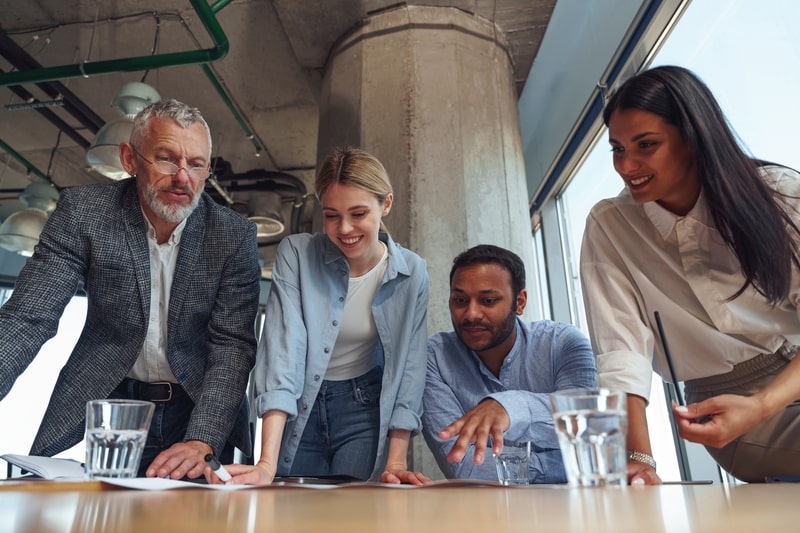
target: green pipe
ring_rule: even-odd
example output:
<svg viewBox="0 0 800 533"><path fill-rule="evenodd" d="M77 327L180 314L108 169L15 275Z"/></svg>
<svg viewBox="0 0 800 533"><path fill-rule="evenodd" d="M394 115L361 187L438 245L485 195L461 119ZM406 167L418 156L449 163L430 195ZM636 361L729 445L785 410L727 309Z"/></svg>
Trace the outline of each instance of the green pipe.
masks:
<svg viewBox="0 0 800 533"><path fill-rule="evenodd" d="M207 64L203 64L202 67L204 72L235 118L245 133L247 137L251 141L255 148L257 157L261 153L262 147L256 138L254 134L241 115L238 110L234 105L230 97L225 89L219 82L216 76ZM216 13L229 4L233 0L219 0L211 6L211 12Z"/></svg>
<svg viewBox="0 0 800 533"><path fill-rule="evenodd" d="M176 66L211 62L224 58L229 50L229 41L215 17L213 9L219 10L227 4L226 0L218 1L213 8L207 4L207 0L189 0L215 44L212 48L181 52L136 57L94 62L83 61L76 64L22 71L16 71L0 74L0 86L8 86L62 80L104 74L140 71Z"/></svg>
<svg viewBox="0 0 800 533"><path fill-rule="evenodd" d="M223 8L229 4L232 0L219 0L218 2L214 3L211 7L212 13L216 13Z"/></svg>
<svg viewBox="0 0 800 533"><path fill-rule="evenodd" d="M6 143L0 139L0 147L12 157L26 168L27 171L50 183L52 183L51 179L40 171Z"/></svg>
<svg viewBox="0 0 800 533"><path fill-rule="evenodd" d="M237 121L244 131L247 137L253 144L256 150L256 156L260 155L262 148L255 136L240 114L225 90L222 86L213 72L207 64L203 64L202 68L206 75Z"/></svg>

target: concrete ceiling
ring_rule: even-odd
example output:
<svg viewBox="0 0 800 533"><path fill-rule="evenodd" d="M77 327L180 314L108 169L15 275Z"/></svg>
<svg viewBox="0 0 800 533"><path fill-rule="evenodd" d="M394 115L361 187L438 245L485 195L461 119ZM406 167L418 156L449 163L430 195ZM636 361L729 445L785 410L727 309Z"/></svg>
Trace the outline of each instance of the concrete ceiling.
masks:
<svg viewBox="0 0 800 533"><path fill-rule="evenodd" d="M396 0L221 0L209 5L230 45L227 54L204 69L200 64L74 77L44 84L29 83L0 86L0 140L60 188L109 180L86 167L85 146L93 140L98 126L121 117L111 104L124 82L143 81L157 89L162 98L175 98L200 108L212 128L215 155L229 162L227 181L221 177L220 182L236 201L234 207L242 211L248 194L245 186L240 191L234 178L250 171L254 181L287 174L298 178L311 189L316 162L318 99L322 75L331 46L352 27L370 14L399 6ZM33 70L36 63L44 67L87 65L106 61L209 49L215 44L198 11L189 0L1 0L0 73ZM556 0L430 0L405 3L457 8L495 22L511 43L518 94L523 87ZM0 219L16 208L19 191L32 181L41 181L5 149L0 148ZM75 105L94 120L80 120L64 106L44 109L67 127L59 128L34 108L8 110L8 105L56 100L68 92ZM220 94L220 89L230 97L228 105Z"/></svg>

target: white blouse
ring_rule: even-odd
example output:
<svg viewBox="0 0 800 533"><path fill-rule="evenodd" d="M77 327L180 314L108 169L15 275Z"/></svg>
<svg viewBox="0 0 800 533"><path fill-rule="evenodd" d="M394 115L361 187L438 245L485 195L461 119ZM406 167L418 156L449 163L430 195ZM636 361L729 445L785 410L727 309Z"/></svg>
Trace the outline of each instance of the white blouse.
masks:
<svg viewBox="0 0 800 533"><path fill-rule="evenodd" d="M800 293L800 280L796 267L788 299L773 307L751 287L734 300L728 300L745 283L737 259L715 228L702 193L692 210L685 216L677 216L653 202L636 204L626 189L616 198L603 200L594 206L588 217L581 251L581 277L590 335L598 366L599 385L649 398L652 369L669 381L669 372L653 313L659 311L678 379L682 381L727 373L735 365L763 353L776 351L785 340L800 345L800 323L797 304ZM777 190L796 198L787 198L795 223L800 225L800 174L782 167L770 166L763 169L765 182Z"/></svg>

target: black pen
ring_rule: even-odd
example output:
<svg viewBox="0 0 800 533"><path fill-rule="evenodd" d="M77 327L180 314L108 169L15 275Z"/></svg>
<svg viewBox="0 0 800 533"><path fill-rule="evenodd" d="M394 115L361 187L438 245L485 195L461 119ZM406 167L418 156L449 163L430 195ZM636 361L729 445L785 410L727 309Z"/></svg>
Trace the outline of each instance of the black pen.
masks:
<svg viewBox="0 0 800 533"><path fill-rule="evenodd" d="M685 405L677 378L668 346L666 336L665 336L659 312L655 310L654 314L657 326L662 343L670 374L673 383L674 389L679 405Z"/></svg>
<svg viewBox="0 0 800 533"><path fill-rule="evenodd" d="M222 482L226 482L231 479L231 475L227 471L221 464L218 459L215 458L213 454L208 454L204 457L206 462L214 473L219 477Z"/></svg>

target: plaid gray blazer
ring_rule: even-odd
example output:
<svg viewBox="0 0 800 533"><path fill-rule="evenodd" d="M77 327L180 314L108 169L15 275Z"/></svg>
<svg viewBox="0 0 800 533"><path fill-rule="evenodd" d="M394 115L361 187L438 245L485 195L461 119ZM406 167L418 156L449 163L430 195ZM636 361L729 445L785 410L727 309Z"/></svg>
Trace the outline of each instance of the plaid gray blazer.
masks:
<svg viewBox="0 0 800 533"><path fill-rule="evenodd" d="M89 185L64 190L41 235L35 251L20 273L12 296L0 311L0 399L37 354L42 344L55 335L60 316L81 283L89 300L85 326L74 350L61 371L30 453L50 456L71 447L83 438L86 400L106 398L133 366L145 338L150 305L150 273L146 227L132 178L115 184ZM240 215L215 203L205 192L196 210L190 215L181 239L168 312L167 357L174 374L195 403L185 439L205 441L219 454L227 440L247 454L252 454L245 389L255 357L254 321L258 305L260 271L258 263L255 226Z"/></svg>

